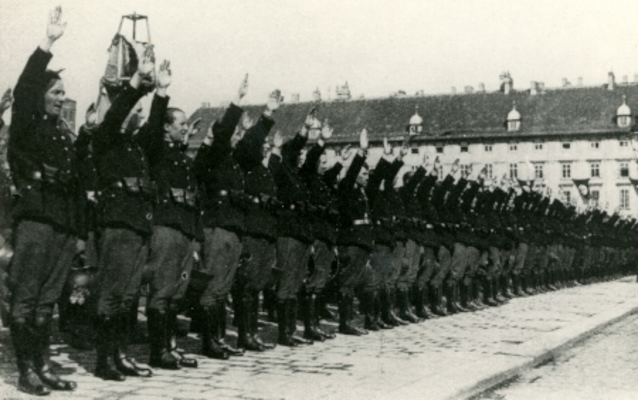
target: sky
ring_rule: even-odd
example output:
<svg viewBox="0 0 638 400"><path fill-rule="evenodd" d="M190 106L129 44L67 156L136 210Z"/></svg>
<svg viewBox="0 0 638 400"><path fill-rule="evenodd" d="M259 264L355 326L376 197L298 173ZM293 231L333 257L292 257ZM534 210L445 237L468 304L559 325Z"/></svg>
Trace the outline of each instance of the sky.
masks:
<svg viewBox="0 0 638 400"><path fill-rule="evenodd" d="M354 97L385 97L399 90L412 94L423 89L426 94L450 93L453 86L460 92L467 85L477 88L481 81L489 92L498 89L500 72L510 71L516 89L528 89L530 81L543 81L546 87L558 87L564 77L574 84L582 77L586 86L603 84L612 70L618 79L627 74L631 82L638 71L638 1L529 0L317 0L313 1L283 0L256 1L244 0L112 0L100 1L74 0L0 0L0 89L14 86L26 60L45 36L49 11L59 3L68 26L64 35L53 47L52 69L65 68L63 75L68 96L78 101L78 126L82 121L83 111L97 97L98 83L105 69L108 47L123 14L137 13L149 16L151 35L158 59L170 59L174 81L169 90L172 104L191 114L205 101L215 106L232 99L244 75L249 72L248 104L265 103L269 91L279 88L288 100L296 92L302 101L309 101L317 86L325 99L335 94L335 86L348 82ZM125 24L124 34L131 31Z"/></svg>

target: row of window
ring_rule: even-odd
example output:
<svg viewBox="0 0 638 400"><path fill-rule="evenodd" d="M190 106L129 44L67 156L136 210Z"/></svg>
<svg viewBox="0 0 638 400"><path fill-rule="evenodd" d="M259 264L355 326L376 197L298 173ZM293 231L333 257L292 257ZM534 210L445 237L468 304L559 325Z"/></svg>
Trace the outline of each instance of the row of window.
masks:
<svg viewBox="0 0 638 400"><path fill-rule="evenodd" d="M600 142L596 141L589 142L592 149L600 149ZM541 143L534 143L534 150L543 150L545 144ZM484 152L493 152L493 145L487 143L484 147ZM629 147L629 140L622 140L618 142L620 147ZM518 144L513 143L509 145L509 151L518 151ZM469 152L469 145L460 145L460 152ZM571 142L565 142L561 144L563 149L571 149ZM436 147L436 153L444 153L444 146L440 145ZM413 153L418 153L418 149L415 151L413 148Z"/></svg>
<svg viewBox="0 0 638 400"><path fill-rule="evenodd" d="M620 210L630 210L630 193L629 189L620 189L619 196L620 200L619 205ZM591 190L590 195L591 200L596 204L599 202L600 196L600 192L597 190ZM571 191L565 190L563 192L563 196L568 203L571 202Z"/></svg>
<svg viewBox="0 0 638 400"><path fill-rule="evenodd" d="M571 163L561 163L561 175L563 179L571 179ZM591 178L600 178L600 162L594 162L590 164ZM544 178L544 165L537 162L534 166L534 175L535 179L539 179ZM619 172L620 177L629 177L629 162L621 162ZM509 178L518 178L518 163L513 163L509 165ZM492 164L486 164L487 178L492 179ZM465 173L469 168L469 164L461 165L461 172Z"/></svg>

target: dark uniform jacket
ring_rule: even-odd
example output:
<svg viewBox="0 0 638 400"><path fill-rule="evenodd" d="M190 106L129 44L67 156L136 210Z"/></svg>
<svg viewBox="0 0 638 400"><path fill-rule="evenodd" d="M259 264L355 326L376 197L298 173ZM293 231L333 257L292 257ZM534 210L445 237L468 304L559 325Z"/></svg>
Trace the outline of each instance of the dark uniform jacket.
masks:
<svg viewBox="0 0 638 400"><path fill-rule="evenodd" d="M370 223L370 208L368 198L365 189L356 185L356 179L365 162L365 158L357 154L354 158L345 176L339 184L338 189L340 219L341 221L338 238L338 244L346 246L354 245L362 247L371 251L373 247L373 232Z"/></svg>
<svg viewBox="0 0 638 400"><path fill-rule="evenodd" d="M14 91L15 100L12 111L12 120L8 145L8 158L12 176L19 195L16 200L12 212L15 221L25 218L52 224L63 230L80 234L84 234L83 217L84 194L79 185L75 153L70 132L63 122L46 114L44 110L44 97L48 81L45 72L52 55L38 47L30 57L19 79Z"/></svg>
<svg viewBox="0 0 638 400"><path fill-rule="evenodd" d="M281 158L275 156L270 166L277 188L277 197L281 204L278 216L278 236L283 237L292 237L304 242L312 242L315 237L311 225L309 216L310 194L297 166L298 158L308 139L298 134L294 138L288 141L283 145Z"/></svg>
<svg viewBox="0 0 638 400"><path fill-rule="evenodd" d="M341 169L341 164L338 163L322 175L318 175L317 168L320 158L323 153L325 148L315 143L307 153L306 160L300 172L301 177L302 177L309 192L309 218L313 235L318 239L332 245L336 243L337 237L337 229L339 221L337 192L334 186L335 172L338 174Z"/></svg>
<svg viewBox="0 0 638 400"><path fill-rule="evenodd" d="M437 248L448 241L445 240L449 237L446 230L440 226L440 221L437 210L433 203L433 199L436 192L436 197L440 197L441 186L436 184L437 179L436 175L429 174L423 177L416 190L416 196L420 209L420 214L418 214L420 228L420 240L423 245L433 248Z"/></svg>
<svg viewBox="0 0 638 400"><path fill-rule="evenodd" d="M244 193L244 174L241 168L241 159L234 156L231 144L231 138L243 112L241 108L231 103L220 122L215 124L213 129L214 139L211 146L202 145L195 159L195 169L200 188L204 190L203 205L203 227L208 228L219 227L228 230L240 232L244 229L246 199Z"/></svg>
<svg viewBox="0 0 638 400"><path fill-rule="evenodd" d="M91 191L96 195L100 188L99 175L94 161L92 145L93 135L95 128L91 129L84 125L80 128L78 136L74 144L76 154L78 169L78 173L80 185L84 193ZM97 228L97 223L96 204L86 199L85 216L86 229L89 233Z"/></svg>
<svg viewBox="0 0 638 400"><path fill-rule="evenodd" d="M263 165L262 149L268 135L274 124L272 119L262 115L255 125L248 130L235 151L235 156L244 160L244 183L247 200L244 231L251 236L273 239L277 238L277 218L278 204L276 196L276 188L274 178L267 167Z"/></svg>
<svg viewBox="0 0 638 400"><path fill-rule="evenodd" d="M156 190L150 179L148 155L153 153L162 143L161 126L168 103L168 98L155 95L152 102L151 110L147 124L141 128L137 134L128 130L122 132L122 124L131 110L145 92L144 88L135 89L127 85L113 103L93 137L93 149L100 181L101 193L98 199L98 219L101 225L112 227L123 227L137 231L142 234L148 234L152 232L153 209L157 196Z"/></svg>
<svg viewBox="0 0 638 400"><path fill-rule="evenodd" d="M203 233L200 218L200 213L197 200L197 183L192 160L185 153L187 146L180 143L162 141L157 143L156 148L149 157L151 177L156 183L158 188L158 202L154 210L154 225L171 227L181 232L191 238L203 240Z"/></svg>

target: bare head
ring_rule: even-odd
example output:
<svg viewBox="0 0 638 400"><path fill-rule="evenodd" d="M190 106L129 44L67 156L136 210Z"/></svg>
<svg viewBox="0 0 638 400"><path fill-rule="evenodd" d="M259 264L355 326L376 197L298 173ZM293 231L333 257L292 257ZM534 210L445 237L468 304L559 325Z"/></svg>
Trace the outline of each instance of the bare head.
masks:
<svg viewBox="0 0 638 400"><path fill-rule="evenodd" d="M44 97L45 110L46 114L58 118L61 113L63 105L66 99L66 95L63 82L58 73L53 71L48 70L44 73L48 81Z"/></svg>

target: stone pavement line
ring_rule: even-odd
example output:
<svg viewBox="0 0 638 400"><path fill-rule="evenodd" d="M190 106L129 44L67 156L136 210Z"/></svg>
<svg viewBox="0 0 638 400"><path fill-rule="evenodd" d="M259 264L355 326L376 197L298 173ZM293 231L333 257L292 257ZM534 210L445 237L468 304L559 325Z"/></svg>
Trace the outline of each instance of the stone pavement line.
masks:
<svg viewBox="0 0 638 400"><path fill-rule="evenodd" d="M78 381L79 387L75 393L54 393L48 398L157 399L192 399L207 398L274 399L456 399L467 398L542 362L600 329L638 310L638 286L633 277L619 280L577 287L530 297L513 299L509 304L472 313L464 313L356 338L339 335L335 340L295 349L281 347L266 353L252 353L226 361L210 360L195 354L201 366L196 370L166 371L156 370L155 377L148 379L128 379L123 383L109 383L93 377L94 352L79 352L60 344L61 355L52 360L62 365L67 376ZM12 351L8 350L7 329L0 329L0 398L32 399L16 390L17 374ZM134 356L141 361L147 361L148 346L134 346ZM179 343L190 353L198 351L199 344L191 339Z"/></svg>

